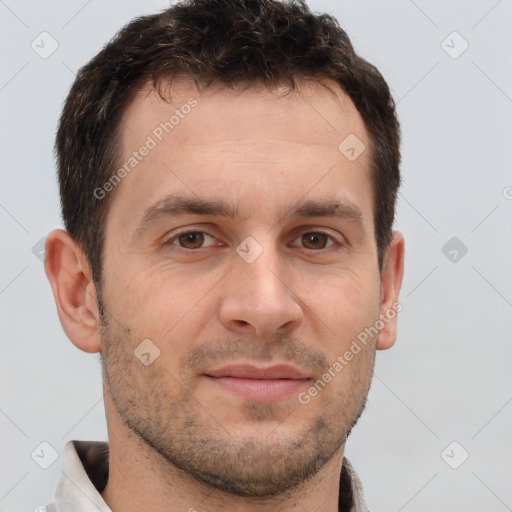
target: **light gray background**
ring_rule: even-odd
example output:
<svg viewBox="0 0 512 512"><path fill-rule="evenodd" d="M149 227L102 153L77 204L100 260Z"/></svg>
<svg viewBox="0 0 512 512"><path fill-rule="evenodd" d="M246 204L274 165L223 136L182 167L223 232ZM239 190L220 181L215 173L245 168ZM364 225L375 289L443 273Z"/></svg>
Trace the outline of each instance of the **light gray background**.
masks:
<svg viewBox="0 0 512 512"><path fill-rule="evenodd" d="M335 14L360 53L378 66L393 90L403 130L403 183L395 226L406 235L406 262L398 340L393 350L379 353L367 409L347 444L347 455L360 474L370 508L374 511L512 511L512 378L511 374L512 290L512 187L512 65L511 0L392 0L315 0L310 7ZM32 253L33 246L53 228L61 226L58 192L52 151L57 120L75 73L131 18L163 9L166 1L44 1L0 0L1 68L0 76L1 150L0 220L1 224L0 308L3 338L0 361L0 512L31 510L52 500L63 462L61 456L45 471L32 460L31 452L46 440L61 454L67 439L106 439L98 355L83 354L67 340L58 321L54 301L40 260ZM48 31L60 46L48 59L43 59L30 48L33 40L43 31ZM440 45L455 30L469 43L469 48L455 60ZM441 250L455 236L469 249L453 263ZM453 54L461 51L463 41L452 35L443 45ZM460 463L463 448L470 456L457 470L448 466ZM459 447L444 451L455 440Z"/></svg>

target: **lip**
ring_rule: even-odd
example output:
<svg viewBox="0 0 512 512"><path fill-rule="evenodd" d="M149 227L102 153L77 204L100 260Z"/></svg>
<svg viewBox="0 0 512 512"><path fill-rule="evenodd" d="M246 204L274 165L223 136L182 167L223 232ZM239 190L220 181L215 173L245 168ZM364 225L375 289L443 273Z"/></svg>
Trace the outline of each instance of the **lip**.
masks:
<svg viewBox="0 0 512 512"><path fill-rule="evenodd" d="M239 364L235 365L231 365L205 372L205 375L216 378L225 377L231 377L245 379L263 380L272 379L307 379L306 375L294 367L286 364L275 365L265 368L260 368L247 364Z"/></svg>
<svg viewBox="0 0 512 512"><path fill-rule="evenodd" d="M258 368L254 366L245 364L232 365L208 371L203 376L213 383L219 386L224 390L234 393L246 399L261 401L278 400L297 393L307 384L310 379L297 369L289 365L282 364L264 368Z"/></svg>

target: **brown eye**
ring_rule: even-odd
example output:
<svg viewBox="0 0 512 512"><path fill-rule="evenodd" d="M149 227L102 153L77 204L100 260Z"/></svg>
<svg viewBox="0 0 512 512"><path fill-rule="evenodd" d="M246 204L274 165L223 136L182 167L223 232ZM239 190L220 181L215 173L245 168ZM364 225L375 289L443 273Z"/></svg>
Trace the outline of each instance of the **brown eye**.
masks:
<svg viewBox="0 0 512 512"><path fill-rule="evenodd" d="M324 233L318 232L309 232L311 233L306 233L302 235L301 241L307 249L322 249L326 247L330 236Z"/></svg>
<svg viewBox="0 0 512 512"><path fill-rule="evenodd" d="M190 232L184 233L176 237L182 247L189 249L195 249L199 248L203 245L205 237L205 233L193 231L195 232Z"/></svg>

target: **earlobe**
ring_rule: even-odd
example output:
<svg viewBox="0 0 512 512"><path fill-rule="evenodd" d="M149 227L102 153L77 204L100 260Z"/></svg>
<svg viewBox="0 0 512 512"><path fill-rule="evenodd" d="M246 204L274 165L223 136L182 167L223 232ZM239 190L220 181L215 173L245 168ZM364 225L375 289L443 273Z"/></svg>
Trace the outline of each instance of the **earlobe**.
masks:
<svg viewBox="0 0 512 512"><path fill-rule="evenodd" d="M65 333L75 346L86 352L101 352L101 340L99 332L99 317L96 296L96 291L89 265L82 250L66 231L58 229L51 232L47 237L45 251L45 271L53 292L59 318Z"/></svg>
<svg viewBox="0 0 512 512"><path fill-rule="evenodd" d="M384 266L381 273L381 289L380 312L380 319L384 325L379 333L378 340L376 346L377 350L384 350L390 348L396 342L398 313L402 308L399 299L399 293L402 282L404 267L404 240L402 235L399 231L394 231L391 241L386 252L386 258Z"/></svg>

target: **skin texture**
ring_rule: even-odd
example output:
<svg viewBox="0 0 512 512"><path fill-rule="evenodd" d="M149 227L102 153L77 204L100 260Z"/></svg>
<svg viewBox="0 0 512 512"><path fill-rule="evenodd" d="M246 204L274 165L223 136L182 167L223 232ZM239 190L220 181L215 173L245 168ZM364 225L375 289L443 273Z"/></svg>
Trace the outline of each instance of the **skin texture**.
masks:
<svg viewBox="0 0 512 512"><path fill-rule="evenodd" d="M102 352L105 404L110 446L110 477L102 496L113 510L177 511L190 509L248 511L337 510L337 492L346 436L361 413L370 386L376 349L388 349L396 339L396 317L386 322L377 334L305 405L297 396L309 388L349 349L352 341L396 304L402 280L404 245L400 232L394 232L383 271L379 272L375 240L368 132L351 101L336 84L329 84L336 96L316 83L302 81L298 91L269 90L254 85L233 90L218 85L199 92L191 82L181 79L173 82L169 104L147 86L138 92L123 115L121 166L144 144L156 128L192 97L198 102L161 141L157 144L115 188L107 218L101 300L105 313L101 317L87 259L65 231L56 229L48 237L45 266L64 331L75 345L86 352ZM240 396L204 375L230 363L248 363L259 368L288 363L306 377L292 394L281 398L258 400ZM138 229L147 209L173 194L225 201L238 209L236 217L190 213L157 216ZM298 217L286 215L299 200L347 203L361 215ZM368 148L354 161L349 161L337 148L349 134L355 134ZM133 354L141 342L148 339L161 351L148 367ZM256 241L262 253L250 264L235 251L248 236ZM176 238L185 231L195 234Z"/></svg>

